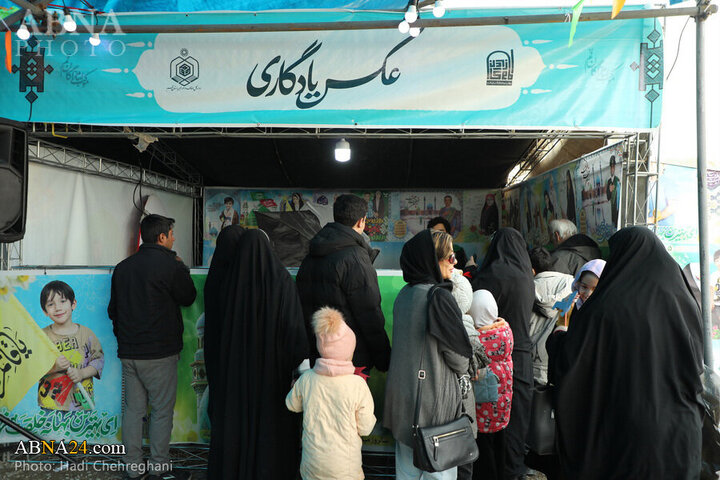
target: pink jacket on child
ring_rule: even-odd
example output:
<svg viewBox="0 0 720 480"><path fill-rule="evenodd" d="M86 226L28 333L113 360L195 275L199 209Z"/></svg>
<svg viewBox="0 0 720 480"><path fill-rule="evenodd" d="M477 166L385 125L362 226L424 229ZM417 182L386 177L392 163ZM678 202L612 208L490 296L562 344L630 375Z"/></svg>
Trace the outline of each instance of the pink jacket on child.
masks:
<svg viewBox="0 0 720 480"><path fill-rule="evenodd" d="M508 323L499 318L498 321L488 326L478 328L480 341L483 345L491 363L488 367L499 378L499 394L497 402L488 402L476 405L478 433L492 433L497 432L505 428L509 422L512 398L513 377L513 364L511 356L514 344L513 335Z"/></svg>

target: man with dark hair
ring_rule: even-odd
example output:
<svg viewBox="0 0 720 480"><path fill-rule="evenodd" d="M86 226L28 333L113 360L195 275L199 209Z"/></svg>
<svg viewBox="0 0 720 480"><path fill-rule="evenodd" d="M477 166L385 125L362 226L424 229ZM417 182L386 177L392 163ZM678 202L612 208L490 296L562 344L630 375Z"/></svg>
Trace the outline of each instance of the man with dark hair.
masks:
<svg viewBox="0 0 720 480"><path fill-rule="evenodd" d="M529 251L529 254L534 275L536 275L552 269L552 257L549 251L542 247L535 247Z"/></svg>
<svg viewBox="0 0 720 480"><path fill-rule="evenodd" d="M171 248L174 242L173 219L157 215L149 215L141 221L141 235L143 242L138 251L117 265L112 276L111 295L108 312L118 344L118 356L122 362L123 397L122 440L125 447L125 478L144 478L146 471L151 473L148 479L164 479L187 478L184 472L173 471L169 456L169 446L177 388L177 365L182 347L183 323L179 306L189 306L195 301L196 291L188 269ZM147 411L148 402L151 409L149 431L151 456L146 467L143 460L142 441L143 418Z"/></svg>
<svg viewBox="0 0 720 480"><path fill-rule="evenodd" d="M451 228L450 222L443 217L439 216L431 219L428 223L427 228L431 230L436 230L443 231L449 233Z"/></svg>
<svg viewBox="0 0 720 480"><path fill-rule="evenodd" d="M439 216L431 219L428 223L427 228L431 230L444 231L442 232L450 233L451 227L450 223L446 218ZM455 255L457 263L456 262L455 268L462 270L464 270L468 260L467 255L462 246L456 243L454 246Z"/></svg>
<svg viewBox="0 0 720 480"><path fill-rule="evenodd" d="M563 299L571 293L572 289L573 276L553 270L552 255L546 248L537 247L530 250L529 254L533 270L535 287L535 299L529 325L529 334L531 342L531 354L533 361L533 374L535 383L543 385L547 383L548 354L545 348L545 341L554 328L558 313L553 307L556 302Z"/></svg>
<svg viewBox="0 0 720 480"><path fill-rule="evenodd" d="M165 217L164 216L152 214L145 217L141 223L141 236L143 243L157 243L163 233L170 242L170 246L167 248L171 248L174 241L173 231L174 219Z"/></svg>
<svg viewBox="0 0 720 480"><path fill-rule="evenodd" d="M330 306L340 311L348 325L356 335L356 346L352 363L357 367L364 367L366 374L373 367L386 372L389 366L390 350L389 340L384 328L385 320L381 308L381 301L376 272L372 265L375 254L362 235L365 225L367 205L363 199L354 195L340 195L333 204L334 222L325 225L311 241L309 253L301 264L296 278L311 348L311 363L319 356L311 323L312 314L321 307Z"/></svg>

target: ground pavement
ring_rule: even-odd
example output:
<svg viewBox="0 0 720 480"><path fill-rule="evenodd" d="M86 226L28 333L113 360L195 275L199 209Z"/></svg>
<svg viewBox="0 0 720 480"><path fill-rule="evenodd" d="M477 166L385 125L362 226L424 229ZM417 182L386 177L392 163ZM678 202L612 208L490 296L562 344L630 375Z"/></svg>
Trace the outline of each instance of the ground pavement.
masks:
<svg viewBox="0 0 720 480"><path fill-rule="evenodd" d="M70 467L62 471L60 459L49 457L41 457L37 455L14 455L17 444L0 445L0 479L5 480L117 480L123 477L117 466L119 461L117 457L85 455L77 457L83 467ZM192 474L192 480L206 480L207 448L189 448L172 448L171 453L173 464L177 468ZM364 455L364 469L367 480L390 480L394 478L394 468L392 456L383 456L372 455ZM547 480L544 475L539 473L528 477L528 480Z"/></svg>

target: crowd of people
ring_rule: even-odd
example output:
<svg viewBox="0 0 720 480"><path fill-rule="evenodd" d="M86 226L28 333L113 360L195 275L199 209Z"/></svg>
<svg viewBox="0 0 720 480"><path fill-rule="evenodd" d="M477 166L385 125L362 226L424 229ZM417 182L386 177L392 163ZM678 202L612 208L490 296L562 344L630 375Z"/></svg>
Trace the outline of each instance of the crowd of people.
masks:
<svg viewBox="0 0 720 480"><path fill-rule="evenodd" d="M702 331L699 308L679 267L648 228L626 227L610 238L607 263L593 240L577 231L572 221L557 219L549 224L556 249L529 248L519 232L511 228L497 228L480 267L470 259L461 271L448 222L435 221L403 245L400 262L405 283L393 306L392 332L386 331L372 249L364 236L367 202L358 196L342 195L334 202L334 219L313 238L295 281L279 261L265 232L233 225L221 230L204 289L205 315L205 358L210 400L208 410L212 430L207 478L288 479L363 479L361 438L376 428L376 413L395 440L396 479L522 479L532 474L529 464L553 479L693 479L700 475ZM187 269L172 250L173 220L153 215L143 220L141 250L117 266L113 276L109 312L115 328L123 370L123 443L128 445L127 463L142 464L140 422L150 404L151 473L163 478L183 478L183 473L166 468L176 377L172 375L183 342L179 306L193 303L196 293ZM435 473L419 469L414 441L417 426L441 425L465 415L470 418L478 454L475 460ZM553 385L557 434L554 455L533 455L526 447L535 387ZM377 412L366 379L376 371L388 372L382 410ZM145 477L140 466L125 473L128 478Z"/></svg>

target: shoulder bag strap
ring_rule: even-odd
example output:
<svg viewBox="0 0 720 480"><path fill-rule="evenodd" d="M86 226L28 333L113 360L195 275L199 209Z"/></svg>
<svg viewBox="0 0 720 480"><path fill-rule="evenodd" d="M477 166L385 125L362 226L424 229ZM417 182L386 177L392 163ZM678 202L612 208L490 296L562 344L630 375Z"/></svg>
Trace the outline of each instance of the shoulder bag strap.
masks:
<svg viewBox="0 0 720 480"><path fill-rule="evenodd" d="M419 417L422 394L422 384L426 377L426 372L423 368L424 355L425 349L427 342L427 329L424 335L423 345L420 358L420 362L417 376L418 380L415 411L414 416L413 429L416 429L419 425Z"/></svg>
<svg viewBox="0 0 720 480"><path fill-rule="evenodd" d="M422 384L426 377L426 372L423 368L424 358L424 354L427 343L427 324L426 324L423 337L423 345L421 353L418 372L417 376L418 380L416 399L416 403L414 415L413 430L419 427L419 417L422 394ZM435 288L431 287L428 293L428 306L434 292Z"/></svg>

